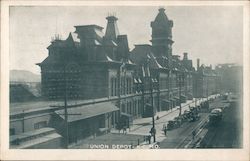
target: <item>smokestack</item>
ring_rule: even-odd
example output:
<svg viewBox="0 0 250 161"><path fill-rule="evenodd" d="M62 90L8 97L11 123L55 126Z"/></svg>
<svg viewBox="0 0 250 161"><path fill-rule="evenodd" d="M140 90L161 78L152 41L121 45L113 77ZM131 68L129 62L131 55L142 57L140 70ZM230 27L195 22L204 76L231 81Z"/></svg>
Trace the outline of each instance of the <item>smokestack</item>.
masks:
<svg viewBox="0 0 250 161"><path fill-rule="evenodd" d="M199 69L200 65L200 59L197 59L197 71Z"/></svg>

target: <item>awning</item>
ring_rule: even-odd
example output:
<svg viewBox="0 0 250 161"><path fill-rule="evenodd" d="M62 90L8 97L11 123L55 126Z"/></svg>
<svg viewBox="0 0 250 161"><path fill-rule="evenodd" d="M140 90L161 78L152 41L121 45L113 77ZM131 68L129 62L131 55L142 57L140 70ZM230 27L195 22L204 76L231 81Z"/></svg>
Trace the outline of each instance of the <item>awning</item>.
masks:
<svg viewBox="0 0 250 161"><path fill-rule="evenodd" d="M170 101L175 101L177 99L171 98Z"/></svg>
<svg viewBox="0 0 250 161"><path fill-rule="evenodd" d="M145 106L151 106L149 107L153 106L149 103L146 103Z"/></svg>
<svg viewBox="0 0 250 161"><path fill-rule="evenodd" d="M132 117L132 115L125 113L121 113L122 116L131 117Z"/></svg>
<svg viewBox="0 0 250 161"><path fill-rule="evenodd" d="M180 96L186 98L186 96L184 95L182 95Z"/></svg>
<svg viewBox="0 0 250 161"><path fill-rule="evenodd" d="M78 107L74 107L68 108L68 122L72 122L85 119L96 116L115 111L118 111L119 109L113 103L109 102L105 102L101 103L97 103L88 105L82 105ZM54 112L59 115L63 120L64 118L64 109L60 110ZM73 115L70 115L71 114Z"/></svg>
<svg viewBox="0 0 250 161"><path fill-rule="evenodd" d="M170 101L165 99L161 100L164 102L170 103Z"/></svg>
<svg viewBox="0 0 250 161"><path fill-rule="evenodd" d="M181 98L177 97L174 97L174 99L179 100Z"/></svg>

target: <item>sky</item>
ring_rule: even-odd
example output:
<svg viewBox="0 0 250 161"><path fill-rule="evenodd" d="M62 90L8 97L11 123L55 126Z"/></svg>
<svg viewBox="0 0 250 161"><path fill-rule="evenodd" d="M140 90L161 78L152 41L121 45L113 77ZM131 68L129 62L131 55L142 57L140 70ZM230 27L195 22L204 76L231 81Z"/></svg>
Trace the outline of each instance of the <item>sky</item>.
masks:
<svg viewBox="0 0 250 161"><path fill-rule="evenodd" d="M28 6L10 7L10 69L27 70L37 74L40 74L40 68L35 64L43 61L48 55L47 47L50 45L51 39L56 34L60 34L62 39L66 39L69 33L75 31L74 26L79 25L97 24L104 27L103 32L105 32L106 26L106 16L109 14L115 14L118 19L117 22L120 34L127 34L129 43L130 50L134 49L134 44L150 44L151 34L150 22L154 20L158 12L159 7L155 6L114 6L110 7L86 6L55 7L41 6L36 7ZM167 15L169 19L173 20L174 24L173 29L173 54L182 56L184 52L189 52L189 58L193 60L194 67L196 65L196 59L200 57L201 64L212 65L223 63L233 63L242 64L243 54L243 16L242 7L238 6L164 6Z"/></svg>

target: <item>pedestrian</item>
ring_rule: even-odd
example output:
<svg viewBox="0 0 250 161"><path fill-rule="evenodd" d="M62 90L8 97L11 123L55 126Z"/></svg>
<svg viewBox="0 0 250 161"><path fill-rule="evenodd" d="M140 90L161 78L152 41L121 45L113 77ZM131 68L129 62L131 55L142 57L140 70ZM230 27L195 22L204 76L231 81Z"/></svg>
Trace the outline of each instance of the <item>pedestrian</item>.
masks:
<svg viewBox="0 0 250 161"><path fill-rule="evenodd" d="M152 127L149 133L151 133L151 136L154 136L156 133L156 129Z"/></svg>
<svg viewBox="0 0 250 161"><path fill-rule="evenodd" d="M163 126L162 130L164 131L164 130L166 126L164 123Z"/></svg>
<svg viewBox="0 0 250 161"><path fill-rule="evenodd" d="M166 137L167 134L167 127L165 126L164 129L164 133Z"/></svg>
<svg viewBox="0 0 250 161"><path fill-rule="evenodd" d="M192 138L194 141L196 133L195 130L193 130L192 134Z"/></svg>
<svg viewBox="0 0 250 161"><path fill-rule="evenodd" d="M151 144L151 135L148 135L147 139L148 139L149 144Z"/></svg>
<svg viewBox="0 0 250 161"><path fill-rule="evenodd" d="M126 126L123 126L123 134L126 134L127 133L127 129Z"/></svg>

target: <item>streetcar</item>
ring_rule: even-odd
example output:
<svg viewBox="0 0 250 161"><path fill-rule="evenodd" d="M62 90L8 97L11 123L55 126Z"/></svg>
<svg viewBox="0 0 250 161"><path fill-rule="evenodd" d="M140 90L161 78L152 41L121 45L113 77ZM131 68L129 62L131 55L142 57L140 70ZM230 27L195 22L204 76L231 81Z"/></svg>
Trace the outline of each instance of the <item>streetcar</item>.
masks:
<svg viewBox="0 0 250 161"><path fill-rule="evenodd" d="M209 115L209 122L211 125L215 125L221 121L222 117L222 109L218 108L216 108L212 110Z"/></svg>

